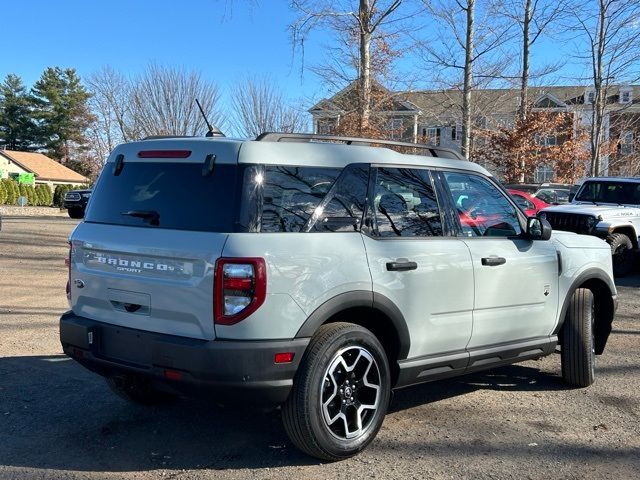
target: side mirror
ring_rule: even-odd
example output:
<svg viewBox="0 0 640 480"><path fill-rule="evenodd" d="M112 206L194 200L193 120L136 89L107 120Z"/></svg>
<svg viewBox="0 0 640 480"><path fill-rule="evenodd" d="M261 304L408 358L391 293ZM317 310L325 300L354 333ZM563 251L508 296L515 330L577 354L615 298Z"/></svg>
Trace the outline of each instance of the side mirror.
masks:
<svg viewBox="0 0 640 480"><path fill-rule="evenodd" d="M535 217L527 219L527 238L534 240L549 240L552 232L552 228L549 222L545 219Z"/></svg>
<svg viewBox="0 0 640 480"><path fill-rule="evenodd" d="M569 193L568 199L569 203L571 203L575 196L575 193Z"/></svg>

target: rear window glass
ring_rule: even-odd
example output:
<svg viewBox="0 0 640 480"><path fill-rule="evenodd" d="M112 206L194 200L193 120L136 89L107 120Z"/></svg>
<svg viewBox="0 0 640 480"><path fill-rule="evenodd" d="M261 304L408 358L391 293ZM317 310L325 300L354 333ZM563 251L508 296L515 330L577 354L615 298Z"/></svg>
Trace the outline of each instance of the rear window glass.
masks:
<svg viewBox="0 0 640 480"><path fill-rule="evenodd" d="M143 227L215 232L233 232L234 220L235 190L237 169L235 165L217 164L210 175L203 176L203 163L129 162L125 161L123 169L118 176L113 175L111 163L106 166L93 192L85 218L87 222Z"/></svg>
<svg viewBox="0 0 640 480"><path fill-rule="evenodd" d="M260 232L301 232L319 204L328 192L341 172L341 168L298 167L292 166L266 166L263 180L263 203Z"/></svg>

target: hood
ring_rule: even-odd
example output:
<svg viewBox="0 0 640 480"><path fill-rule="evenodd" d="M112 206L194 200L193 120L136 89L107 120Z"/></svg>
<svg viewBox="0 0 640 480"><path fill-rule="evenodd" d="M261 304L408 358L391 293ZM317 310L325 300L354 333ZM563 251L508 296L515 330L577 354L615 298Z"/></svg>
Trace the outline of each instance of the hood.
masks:
<svg viewBox="0 0 640 480"><path fill-rule="evenodd" d="M600 215L604 218L612 218L619 217L624 218L632 216L640 216L640 208L629 206L606 204L585 203L574 203L549 207L542 210L541 212L573 213L574 214L592 215L596 217Z"/></svg>
<svg viewBox="0 0 640 480"><path fill-rule="evenodd" d="M571 232L557 230L553 230L551 240L559 243L568 248L597 249L604 249L609 250L610 246L603 240L597 237L589 235L582 235Z"/></svg>

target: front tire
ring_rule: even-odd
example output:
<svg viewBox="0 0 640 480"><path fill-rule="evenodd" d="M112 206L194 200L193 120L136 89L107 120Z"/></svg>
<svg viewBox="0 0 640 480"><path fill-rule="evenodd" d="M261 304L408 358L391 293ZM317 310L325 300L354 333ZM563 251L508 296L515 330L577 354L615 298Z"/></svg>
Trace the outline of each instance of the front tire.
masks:
<svg viewBox="0 0 640 480"><path fill-rule="evenodd" d="M572 296L562 329L561 360L563 380L574 387L589 387L595 380L595 344L594 331L595 313L593 293L589 289L578 288Z"/></svg>
<svg viewBox="0 0 640 480"><path fill-rule="evenodd" d="M606 240L609 244L611 248L613 267L614 276L621 277L628 275L631 271L633 266L633 245L630 239L627 235L620 233L614 233L609 235Z"/></svg>
<svg viewBox="0 0 640 480"><path fill-rule="evenodd" d="M282 410L284 427L291 441L300 449L310 455L323 460L335 461L348 458L362 451L375 437L381 426L388 407L391 387L388 361L382 345L370 331L357 325L342 322L323 325L312 338L294 380L293 389Z"/></svg>
<svg viewBox="0 0 640 480"><path fill-rule="evenodd" d="M84 209L80 208L69 208L68 210L68 214L70 218L75 219L80 219L84 217Z"/></svg>

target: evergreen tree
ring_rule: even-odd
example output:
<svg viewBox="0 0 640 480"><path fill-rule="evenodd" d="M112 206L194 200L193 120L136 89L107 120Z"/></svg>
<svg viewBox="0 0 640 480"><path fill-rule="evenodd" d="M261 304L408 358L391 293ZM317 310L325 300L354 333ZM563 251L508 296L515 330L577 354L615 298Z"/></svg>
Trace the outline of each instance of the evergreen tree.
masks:
<svg viewBox="0 0 640 480"><path fill-rule="evenodd" d="M36 108L36 114L39 121L39 140L40 146L46 149L49 156L60 161L69 161L71 155L85 147L87 143L86 132L93 119L88 105L88 101L91 95L84 87L74 69L62 69L58 67L49 67L43 73L32 89L32 94Z"/></svg>
<svg viewBox="0 0 640 480"><path fill-rule="evenodd" d="M22 82L21 78L13 74L9 74L0 86L0 143L10 150L28 151L34 149L34 145L36 125L33 120L32 103L32 99L28 93L26 88Z"/></svg>

